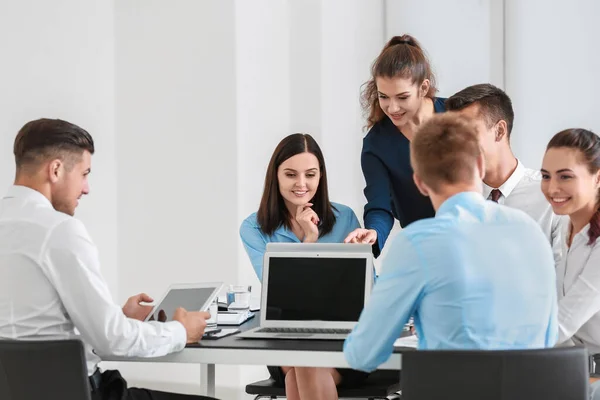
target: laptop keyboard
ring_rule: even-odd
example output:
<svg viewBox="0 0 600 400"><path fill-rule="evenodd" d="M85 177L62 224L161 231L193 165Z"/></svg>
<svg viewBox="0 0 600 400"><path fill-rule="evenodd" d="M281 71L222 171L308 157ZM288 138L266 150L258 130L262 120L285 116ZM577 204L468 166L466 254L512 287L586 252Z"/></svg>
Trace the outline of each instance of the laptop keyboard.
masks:
<svg viewBox="0 0 600 400"><path fill-rule="evenodd" d="M343 329L321 328L261 328L255 332L262 333L288 333L292 334L296 333L307 334L350 334L351 330L349 329Z"/></svg>

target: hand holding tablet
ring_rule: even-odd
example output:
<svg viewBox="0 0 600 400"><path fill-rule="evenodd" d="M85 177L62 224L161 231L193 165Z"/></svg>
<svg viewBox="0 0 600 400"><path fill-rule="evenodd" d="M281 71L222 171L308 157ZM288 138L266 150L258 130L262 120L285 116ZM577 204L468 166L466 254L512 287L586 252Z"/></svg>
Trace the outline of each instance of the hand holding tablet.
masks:
<svg viewBox="0 0 600 400"><path fill-rule="evenodd" d="M146 304L154 301L150 296L144 293L140 293L140 294L130 297L125 304L122 309L124 314L129 318L135 319L141 321L145 321L153 310L153 306Z"/></svg>
<svg viewBox="0 0 600 400"><path fill-rule="evenodd" d="M186 330L186 343L198 343L204 334L207 323L206 320L211 316L207 311L189 312L182 308L177 308L172 319L181 323Z"/></svg>
<svg viewBox="0 0 600 400"><path fill-rule="evenodd" d="M178 308L182 308L189 312L207 311L214 299L217 297L223 286L223 282L212 282L208 283L186 284L177 284L171 285L163 297L157 302L152 311L146 318L145 321L150 321L152 320L164 322L174 320L175 313Z"/></svg>

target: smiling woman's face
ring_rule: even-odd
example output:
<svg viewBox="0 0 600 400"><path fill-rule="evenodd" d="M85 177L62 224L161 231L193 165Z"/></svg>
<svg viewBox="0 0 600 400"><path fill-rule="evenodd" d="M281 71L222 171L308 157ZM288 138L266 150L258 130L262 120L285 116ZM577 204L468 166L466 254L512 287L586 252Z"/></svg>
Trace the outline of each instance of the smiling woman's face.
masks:
<svg viewBox="0 0 600 400"><path fill-rule="evenodd" d="M583 209L594 209L598 200L598 191L599 187L598 180L600 171L592 174L584 161L583 156L579 150L565 147L548 148L544 156L542 167L542 182L541 187L542 191L552 207L555 214L560 215L571 215Z"/></svg>
<svg viewBox="0 0 600 400"><path fill-rule="evenodd" d="M378 92L379 104L382 110L391 120L395 126L400 127L406 124L416 113L420 107L423 97L423 93L427 93L427 90L423 90L423 85L419 86L409 78L396 77L392 78L386 77L377 77L375 80ZM429 81L423 82L428 90Z"/></svg>
<svg viewBox="0 0 600 400"><path fill-rule="evenodd" d="M305 152L293 156L284 161L278 168L278 180L280 192L288 208L291 205L295 206L304 205L312 200L319 186L320 176L320 166L317 158L313 153Z"/></svg>

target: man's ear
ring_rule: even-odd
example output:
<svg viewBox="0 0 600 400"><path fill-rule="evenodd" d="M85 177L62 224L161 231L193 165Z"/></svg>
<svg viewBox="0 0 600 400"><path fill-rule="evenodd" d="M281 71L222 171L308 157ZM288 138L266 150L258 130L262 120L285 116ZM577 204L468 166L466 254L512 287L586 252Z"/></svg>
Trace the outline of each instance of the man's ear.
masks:
<svg viewBox="0 0 600 400"><path fill-rule="evenodd" d="M496 125L496 132L495 141L498 142L502 141L505 138L509 139L508 138L508 127L506 121L502 120L500 120Z"/></svg>
<svg viewBox="0 0 600 400"><path fill-rule="evenodd" d="M55 183L60 180L61 177L64 172L64 166L63 162L59 159L54 159L48 163L47 168L48 178L50 182Z"/></svg>
<svg viewBox="0 0 600 400"><path fill-rule="evenodd" d="M413 179L415 183L415 184L422 195L429 197L429 189L427 186L420 178L416 173L413 173Z"/></svg>

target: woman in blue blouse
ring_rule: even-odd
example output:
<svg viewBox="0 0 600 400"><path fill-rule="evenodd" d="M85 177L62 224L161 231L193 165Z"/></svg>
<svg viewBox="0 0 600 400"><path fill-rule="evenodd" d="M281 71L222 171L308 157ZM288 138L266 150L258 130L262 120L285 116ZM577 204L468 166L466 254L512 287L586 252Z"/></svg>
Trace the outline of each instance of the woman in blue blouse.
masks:
<svg viewBox="0 0 600 400"><path fill-rule="evenodd" d="M419 219L433 217L435 213L430 200L419 192L413 181L409 150L410 142L418 128L435 113L445 111L445 99L435 97L437 90L434 75L428 59L418 42L411 35L394 36L386 45L372 66L372 79L366 83L362 98L363 108L368 115L367 124L369 131L363 141L361 164L366 183L364 191L367 201L364 211L364 221L365 229L357 229L346 238L346 242L372 243L375 257L379 255L394 224L394 218L398 219L402 228Z"/></svg>
<svg viewBox="0 0 600 400"><path fill-rule="evenodd" d="M329 201L326 170L323 155L316 141L309 134L293 134L283 139L274 151L267 169L264 190L258 212L251 214L241 225L240 236L258 278L262 280L263 257L268 242L288 242L307 243L320 242L341 243L350 232L360 227L357 217L349 207ZM355 370L327 368L268 367L273 378L281 384L285 383L286 395L289 400L307 399L337 399L337 384L355 384L365 379L367 374Z"/></svg>

